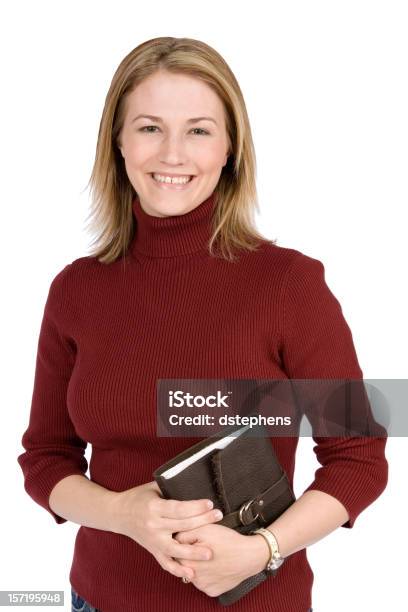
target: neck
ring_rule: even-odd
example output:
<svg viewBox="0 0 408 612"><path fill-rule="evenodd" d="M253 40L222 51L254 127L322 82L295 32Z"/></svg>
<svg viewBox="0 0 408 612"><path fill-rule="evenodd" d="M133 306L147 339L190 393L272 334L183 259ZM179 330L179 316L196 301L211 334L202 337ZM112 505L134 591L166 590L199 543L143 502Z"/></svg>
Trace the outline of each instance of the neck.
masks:
<svg viewBox="0 0 408 612"><path fill-rule="evenodd" d="M211 234L211 223L215 202L215 194L214 192L194 209L184 214L164 217L158 217L150 215L142 208L139 198L136 194L132 204L133 213L136 223L135 233L131 247L134 252L152 257L175 257L189 254L203 250L207 248Z"/></svg>

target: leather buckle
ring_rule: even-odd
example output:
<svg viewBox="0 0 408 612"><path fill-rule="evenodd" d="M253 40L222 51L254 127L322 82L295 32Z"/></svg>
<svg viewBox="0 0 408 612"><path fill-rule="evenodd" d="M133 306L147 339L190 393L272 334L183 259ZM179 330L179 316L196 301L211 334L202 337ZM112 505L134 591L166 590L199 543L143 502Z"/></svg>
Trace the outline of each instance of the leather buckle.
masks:
<svg viewBox="0 0 408 612"><path fill-rule="evenodd" d="M244 502L239 510L239 518L242 524L245 525L249 525L258 518L259 514L258 511L255 516L252 513L251 505L256 500L252 499L250 501ZM248 515L244 515L244 513L250 513L251 517L250 519Z"/></svg>

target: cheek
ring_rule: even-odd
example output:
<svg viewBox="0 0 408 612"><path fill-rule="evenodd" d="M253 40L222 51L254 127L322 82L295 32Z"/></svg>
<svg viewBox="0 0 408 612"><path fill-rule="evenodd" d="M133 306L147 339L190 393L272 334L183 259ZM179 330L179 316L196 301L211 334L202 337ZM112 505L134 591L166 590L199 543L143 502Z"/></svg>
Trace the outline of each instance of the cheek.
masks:
<svg viewBox="0 0 408 612"><path fill-rule="evenodd" d="M199 154L200 161L203 169L207 172L217 172L222 165L223 167L225 160L225 145L222 143L214 143L210 145L212 146L202 147L198 154Z"/></svg>
<svg viewBox="0 0 408 612"><path fill-rule="evenodd" d="M125 160L125 166L128 176L136 177L140 173L144 173L146 168L148 168L148 162L150 161L143 156L137 155L127 156Z"/></svg>
<svg viewBox="0 0 408 612"><path fill-rule="evenodd" d="M157 147L151 142L146 142L145 139L142 141L136 138L129 142L125 152L126 164L129 169L137 169L144 168L157 154Z"/></svg>
<svg viewBox="0 0 408 612"><path fill-rule="evenodd" d="M142 164L151 156L148 148L144 147L134 147L128 154L128 158L131 165L138 166Z"/></svg>

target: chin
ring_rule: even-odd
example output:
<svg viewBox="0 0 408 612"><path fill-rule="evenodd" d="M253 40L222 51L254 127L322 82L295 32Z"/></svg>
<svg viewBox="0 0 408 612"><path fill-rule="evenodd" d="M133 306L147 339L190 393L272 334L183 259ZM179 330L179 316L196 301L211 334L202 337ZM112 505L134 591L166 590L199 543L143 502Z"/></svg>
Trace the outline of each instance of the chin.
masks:
<svg viewBox="0 0 408 612"><path fill-rule="evenodd" d="M157 212L162 216L177 216L185 214L191 210L190 206L184 205L179 205L181 206L173 205L166 205L168 206L162 208Z"/></svg>
<svg viewBox="0 0 408 612"><path fill-rule="evenodd" d="M176 202L164 201L163 205L151 206L152 214L159 216L177 216L185 214L196 208L197 205L192 205L191 202Z"/></svg>

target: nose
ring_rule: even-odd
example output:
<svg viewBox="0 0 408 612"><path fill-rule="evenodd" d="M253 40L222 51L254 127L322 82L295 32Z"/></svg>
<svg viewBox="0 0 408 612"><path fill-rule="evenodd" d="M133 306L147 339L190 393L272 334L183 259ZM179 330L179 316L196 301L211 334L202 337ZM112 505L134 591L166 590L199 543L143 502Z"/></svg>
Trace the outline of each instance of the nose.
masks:
<svg viewBox="0 0 408 612"><path fill-rule="evenodd" d="M161 144L159 156L162 163L171 165L176 164L184 164L187 158L186 155L186 146L181 136L174 135L170 135L163 139Z"/></svg>

